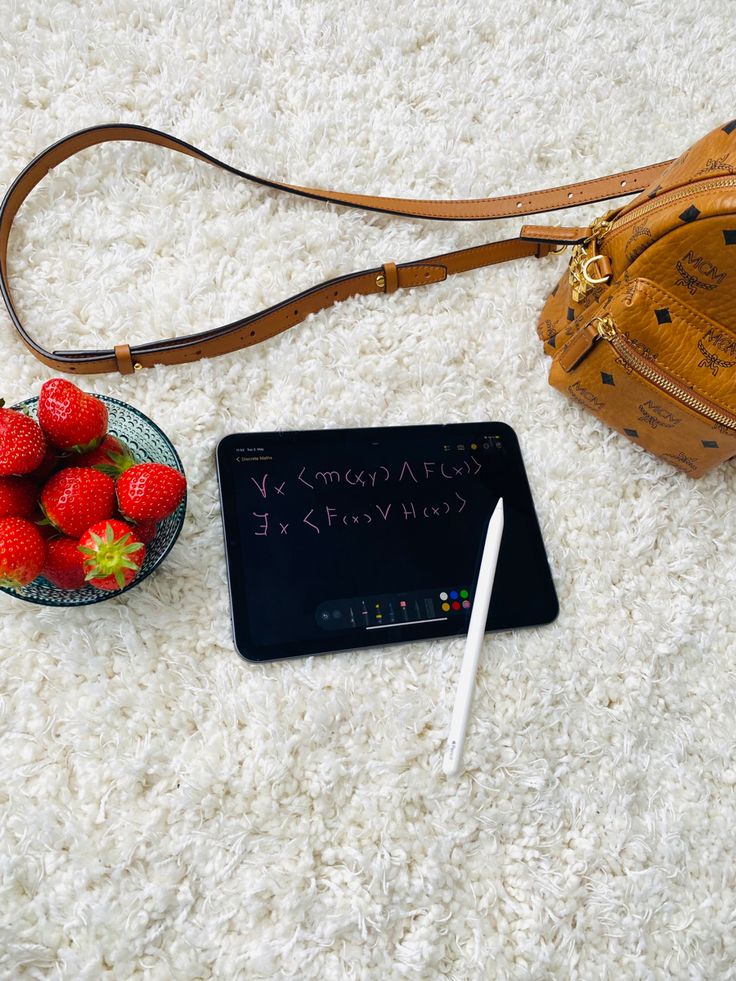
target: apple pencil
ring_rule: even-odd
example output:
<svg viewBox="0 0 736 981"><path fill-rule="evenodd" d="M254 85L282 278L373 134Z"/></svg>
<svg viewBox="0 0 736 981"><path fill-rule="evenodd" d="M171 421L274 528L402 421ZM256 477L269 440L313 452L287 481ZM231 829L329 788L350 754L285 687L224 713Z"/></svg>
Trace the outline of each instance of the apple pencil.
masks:
<svg viewBox="0 0 736 981"><path fill-rule="evenodd" d="M472 700L479 657L484 636L504 524L503 498L500 498L489 521L474 598L456 697L449 730L448 741L443 763L443 772L448 775L456 775L461 763L466 732Z"/></svg>

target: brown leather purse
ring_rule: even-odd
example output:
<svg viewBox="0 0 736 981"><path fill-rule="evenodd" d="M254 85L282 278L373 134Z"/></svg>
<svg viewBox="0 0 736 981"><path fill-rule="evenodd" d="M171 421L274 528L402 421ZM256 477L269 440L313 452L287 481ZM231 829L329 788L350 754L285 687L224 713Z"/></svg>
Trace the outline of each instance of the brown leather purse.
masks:
<svg viewBox="0 0 736 981"><path fill-rule="evenodd" d="M517 258L546 255L572 246L570 266L545 303L538 326L545 352L552 357L550 383L632 441L696 478L736 453L736 119L707 135L676 159L598 179L525 194L472 200L444 201L373 197L290 185L247 174L174 137L146 127L123 124L97 126L67 136L38 155L13 182L0 207L0 288L13 324L29 350L53 370L81 374L118 371L125 375L156 364L178 364L230 352L267 339L330 305L354 296L428 285L454 274ZM150 142L176 150L270 188L352 207L426 219L475 221L545 212L640 193L632 202L597 219L588 227L523 226L519 237L406 263L391 263L332 279L251 316L202 333L136 345L121 341L109 350L47 351L28 334L16 312L8 282L7 252L12 222L23 201L50 169L84 148L114 140Z"/></svg>

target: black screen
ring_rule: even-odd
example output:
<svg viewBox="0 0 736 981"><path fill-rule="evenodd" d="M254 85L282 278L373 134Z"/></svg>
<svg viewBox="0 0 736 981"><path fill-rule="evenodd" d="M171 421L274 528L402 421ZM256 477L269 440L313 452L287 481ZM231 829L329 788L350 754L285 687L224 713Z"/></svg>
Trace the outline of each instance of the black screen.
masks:
<svg viewBox="0 0 736 981"><path fill-rule="evenodd" d="M515 433L503 423L468 424L230 435L220 441L217 454L236 648L247 659L263 660L466 633L487 523L500 496L504 499L505 526L486 629L495 630L550 622L557 614L557 601Z"/></svg>

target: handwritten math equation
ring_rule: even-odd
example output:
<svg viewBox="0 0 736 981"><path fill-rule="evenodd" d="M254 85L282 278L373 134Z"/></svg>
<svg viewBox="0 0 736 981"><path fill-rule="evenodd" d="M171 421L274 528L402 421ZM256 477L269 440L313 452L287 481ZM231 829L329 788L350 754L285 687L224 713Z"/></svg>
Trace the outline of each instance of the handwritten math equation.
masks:
<svg viewBox="0 0 736 981"><path fill-rule="evenodd" d="M392 521L438 520L451 514L461 514L469 501L457 489L457 483L479 474L483 465L472 455L467 459L455 463L428 461L413 464L407 460L392 469L388 467L309 470L303 466L293 478L284 478L265 471L249 479L261 503L261 510L252 510L254 537L287 536L298 528L319 535L341 527L385 525ZM352 504L348 507L338 505L339 489L357 489L357 495L351 491L346 497ZM309 498L318 494L323 500L331 488L336 495L331 503L312 502ZM430 488L432 492L428 501L426 492L419 493L421 488ZM353 502L356 497L361 502L357 507Z"/></svg>

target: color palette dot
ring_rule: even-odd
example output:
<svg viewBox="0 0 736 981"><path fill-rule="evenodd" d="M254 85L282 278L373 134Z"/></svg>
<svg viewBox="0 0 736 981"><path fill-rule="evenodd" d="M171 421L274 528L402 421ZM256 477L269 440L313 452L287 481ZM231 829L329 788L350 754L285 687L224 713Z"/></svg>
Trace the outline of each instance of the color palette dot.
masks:
<svg viewBox="0 0 736 981"><path fill-rule="evenodd" d="M443 591L439 595L440 600L445 601L449 598L447 592Z"/></svg>
<svg viewBox="0 0 736 981"><path fill-rule="evenodd" d="M454 590L450 592L450 598L454 600L458 599L458 592Z"/></svg>
<svg viewBox="0 0 736 981"><path fill-rule="evenodd" d="M467 599L469 594L467 590L464 589L460 591L460 597L463 599Z"/></svg>
<svg viewBox="0 0 736 981"><path fill-rule="evenodd" d="M452 603L452 609L455 610L459 610L461 607L460 602L456 601Z"/></svg>
<svg viewBox="0 0 736 981"><path fill-rule="evenodd" d="M468 609L469 609L471 605L469 601L468 600L464 600L462 604L463 608Z"/></svg>
<svg viewBox="0 0 736 981"><path fill-rule="evenodd" d="M450 609L450 604L446 602L444 604L443 602L441 607L444 612L448 612Z"/></svg>

